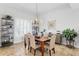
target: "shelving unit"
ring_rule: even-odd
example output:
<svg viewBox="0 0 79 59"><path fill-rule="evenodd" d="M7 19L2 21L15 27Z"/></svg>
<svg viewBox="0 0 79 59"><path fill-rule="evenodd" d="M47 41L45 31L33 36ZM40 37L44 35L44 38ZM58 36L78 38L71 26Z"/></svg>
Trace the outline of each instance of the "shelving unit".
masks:
<svg viewBox="0 0 79 59"><path fill-rule="evenodd" d="M14 21L11 16L7 15L5 15L5 16L1 18L0 23L1 21L0 26L0 45L1 47L8 46L13 44L14 34Z"/></svg>

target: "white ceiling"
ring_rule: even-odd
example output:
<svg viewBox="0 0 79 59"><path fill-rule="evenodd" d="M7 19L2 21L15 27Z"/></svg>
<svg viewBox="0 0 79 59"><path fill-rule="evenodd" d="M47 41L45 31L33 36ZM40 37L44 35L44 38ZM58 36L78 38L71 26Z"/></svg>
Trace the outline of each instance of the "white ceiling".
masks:
<svg viewBox="0 0 79 59"><path fill-rule="evenodd" d="M37 13L40 14L40 15L50 11L54 11L55 10L68 8L77 9L79 8L79 4L77 3L36 3L38 4L34 3L0 3L0 8L5 8L9 10L12 9L14 9L21 12L33 14L36 14L36 4L38 6L38 10Z"/></svg>

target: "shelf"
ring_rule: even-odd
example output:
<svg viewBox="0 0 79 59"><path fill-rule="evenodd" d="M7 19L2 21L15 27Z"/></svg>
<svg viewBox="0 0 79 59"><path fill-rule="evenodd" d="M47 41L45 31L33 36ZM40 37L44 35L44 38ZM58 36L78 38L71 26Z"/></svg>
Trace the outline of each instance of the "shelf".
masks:
<svg viewBox="0 0 79 59"><path fill-rule="evenodd" d="M14 42L10 42L8 41L6 42L2 42L2 47L11 46L13 43Z"/></svg>
<svg viewBox="0 0 79 59"><path fill-rule="evenodd" d="M14 31L14 20L12 19L13 18L8 15L7 15L3 17L2 17L0 21L1 21L0 26L0 30L1 34L0 32L2 46L5 46L9 44L10 46L10 43L14 43L9 41L13 41L14 37L13 35L14 33L13 29ZM5 41L6 41L6 42L5 43Z"/></svg>

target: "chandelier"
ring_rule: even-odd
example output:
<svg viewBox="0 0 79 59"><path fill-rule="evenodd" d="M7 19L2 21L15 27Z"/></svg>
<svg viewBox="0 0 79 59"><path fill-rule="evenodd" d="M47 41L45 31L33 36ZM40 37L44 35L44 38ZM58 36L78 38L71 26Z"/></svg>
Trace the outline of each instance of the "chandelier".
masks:
<svg viewBox="0 0 79 59"><path fill-rule="evenodd" d="M32 22L32 31L33 35L38 35L39 30L39 26L38 13L38 6L36 2L35 7L36 8L35 11L36 9L35 18Z"/></svg>
<svg viewBox="0 0 79 59"><path fill-rule="evenodd" d="M38 13L38 4L36 2L35 7L35 11L36 9L35 15L35 19L31 22L34 24L39 24Z"/></svg>

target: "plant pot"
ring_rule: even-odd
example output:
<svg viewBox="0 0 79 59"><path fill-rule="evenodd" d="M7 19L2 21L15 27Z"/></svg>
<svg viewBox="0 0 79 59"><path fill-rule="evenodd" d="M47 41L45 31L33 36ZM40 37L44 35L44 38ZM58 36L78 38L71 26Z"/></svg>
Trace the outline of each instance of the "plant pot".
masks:
<svg viewBox="0 0 79 59"><path fill-rule="evenodd" d="M65 45L70 48L75 48L74 45L74 40L70 39L71 40L66 40L67 44Z"/></svg>

